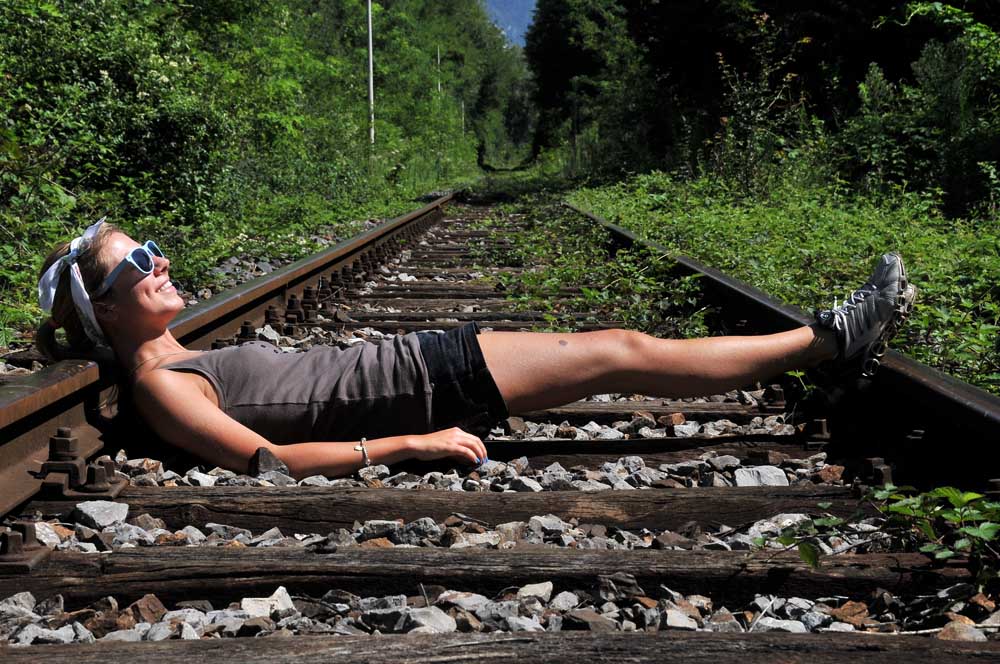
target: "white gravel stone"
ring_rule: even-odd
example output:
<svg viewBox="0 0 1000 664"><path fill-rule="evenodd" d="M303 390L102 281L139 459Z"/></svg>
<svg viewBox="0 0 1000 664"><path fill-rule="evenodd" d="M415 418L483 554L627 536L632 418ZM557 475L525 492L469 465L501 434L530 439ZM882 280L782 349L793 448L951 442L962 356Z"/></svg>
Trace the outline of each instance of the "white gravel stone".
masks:
<svg viewBox="0 0 1000 664"><path fill-rule="evenodd" d="M611 490L611 486L595 480L588 479L586 480L576 480L572 481L572 485L578 490L585 493L597 492Z"/></svg>
<svg viewBox="0 0 1000 664"><path fill-rule="evenodd" d="M580 601L577 595L571 592L563 591L556 595L549 603L549 608L560 611L567 611L576 607L580 602Z"/></svg>
<svg viewBox="0 0 1000 664"><path fill-rule="evenodd" d="M691 437L697 435L701 427L701 425L697 422L687 422L682 424L674 425L673 429L675 436L680 438Z"/></svg>
<svg viewBox="0 0 1000 664"><path fill-rule="evenodd" d="M203 542L207 539L207 536L194 526L189 525L178 531L176 531L186 535L189 543L197 545Z"/></svg>
<svg viewBox="0 0 1000 664"><path fill-rule="evenodd" d="M796 618L806 626L809 631L813 631L828 624L832 621L832 617L828 615L813 611L807 611Z"/></svg>
<svg viewBox="0 0 1000 664"><path fill-rule="evenodd" d="M736 469L734 474L737 486L745 487L754 486L789 486L788 478L783 470L774 466L755 466L757 467L741 468Z"/></svg>
<svg viewBox="0 0 1000 664"><path fill-rule="evenodd" d="M766 616L759 619L754 625L752 631L761 632L770 632L775 631L779 632L800 633L805 633L808 631L806 627L803 623L796 620L783 620Z"/></svg>
<svg viewBox="0 0 1000 664"><path fill-rule="evenodd" d="M177 633L178 629L177 624L166 620L162 620L151 626L144 636L145 641L160 641L170 639ZM122 640L132 640L123 638Z"/></svg>
<svg viewBox="0 0 1000 664"><path fill-rule="evenodd" d="M95 637L88 629L78 622L74 622L71 626L74 632L74 638L76 642L83 643L92 643L96 641Z"/></svg>
<svg viewBox="0 0 1000 664"><path fill-rule="evenodd" d="M35 523L36 538L42 543L51 548L58 546L61 542L60 538L49 523L42 521Z"/></svg>
<svg viewBox="0 0 1000 664"><path fill-rule="evenodd" d="M191 470L186 473L185 477L195 486L206 487L214 487L218 479L217 477L200 472L196 470Z"/></svg>
<svg viewBox="0 0 1000 664"><path fill-rule="evenodd" d="M74 516L77 521L88 527L100 530L108 526L116 525L124 522L128 515L129 508L128 504L100 500L77 503Z"/></svg>
<svg viewBox="0 0 1000 664"><path fill-rule="evenodd" d="M544 487L535 480L529 477L518 477L511 482L510 487L512 490L520 492L542 492Z"/></svg>
<svg viewBox="0 0 1000 664"><path fill-rule="evenodd" d="M668 609L662 614L661 628L668 629L691 630L696 630L698 626L695 620L680 610L674 609Z"/></svg>
<svg viewBox="0 0 1000 664"><path fill-rule="evenodd" d="M75 635L72 626L66 625L56 630L48 629L33 623L27 625L20 630L14 638L13 642L20 645L39 644L65 644L73 642Z"/></svg>
<svg viewBox="0 0 1000 664"><path fill-rule="evenodd" d="M6 598L0 602L0 616L5 617L30 617L34 615L33 611L37 603L35 598L32 593L25 591L13 595Z"/></svg>
<svg viewBox="0 0 1000 664"><path fill-rule="evenodd" d="M707 462L717 471L722 472L739 467L741 464L740 460L736 457L731 455L721 455L707 459Z"/></svg>
<svg viewBox="0 0 1000 664"><path fill-rule="evenodd" d="M440 594L436 602L443 604L451 604L463 609L474 613L491 601L483 595L469 592L453 591L446 591Z"/></svg>
<svg viewBox="0 0 1000 664"><path fill-rule="evenodd" d="M540 583L527 585L520 588L517 593L517 599L524 599L530 597L536 597L544 602L548 602L551 596L553 590L553 586L552 582L544 582Z"/></svg>
<svg viewBox="0 0 1000 664"><path fill-rule="evenodd" d="M406 616L406 620L409 627L408 631L419 629L424 633L448 633L456 631L457 625L453 618L436 606L411 609Z"/></svg>
<svg viewBox="0 0 1000 664"><path fill-rule="evenodd" d="M271 596L264 598L244 598L241 602L240 608L247 613L248 617L269 617L272 611L280 611L290 609L294 609L294 604L284 586L280 586Z"/></svg>
<svg viewBox="0 0 1000 664"><path fill-rule="evenodd" d="M537 618L533 616L529 617L511 616L506 619L508 627L511 632L542 632L546 630L540 623Z"/></svg>

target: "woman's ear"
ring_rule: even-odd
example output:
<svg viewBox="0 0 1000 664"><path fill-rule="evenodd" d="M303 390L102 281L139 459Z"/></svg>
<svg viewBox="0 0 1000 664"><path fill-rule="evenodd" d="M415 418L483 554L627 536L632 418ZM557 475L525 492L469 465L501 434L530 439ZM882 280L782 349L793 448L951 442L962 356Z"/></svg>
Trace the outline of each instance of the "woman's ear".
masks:
<svg viewBox="0 0 1000 664"><path fill-rule="evenodd" d="M99 302L92 302L93 309L99 321L110 322L116 321L118 317L115 305L111 303Z"/></svg>

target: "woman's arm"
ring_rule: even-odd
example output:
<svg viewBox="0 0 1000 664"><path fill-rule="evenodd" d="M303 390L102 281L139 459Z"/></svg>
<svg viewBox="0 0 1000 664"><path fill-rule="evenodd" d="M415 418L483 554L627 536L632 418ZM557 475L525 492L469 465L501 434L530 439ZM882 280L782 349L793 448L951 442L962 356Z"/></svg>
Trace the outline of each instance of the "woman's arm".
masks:
<svg viewBox="0 0 1000 664"><path fill-rule="evenodd" d="M259 447L265 447L286 464L294 477L301 478L316 474L339 476L350 474L363 465L362 453L353 449L357 442L307 442L284 445L276 445L228 416L202 393L192 389L182 376L170 371L153 371L136 383L134 391L136 406L149 425L166 441L214 464L239 472L246 472L251 458ZM365 445L372 462L388 464L412 458L426 460L453 457L473 463L486 457L486 449L480 439L456 428L423 435L408 435L369 440Z"/></svg>

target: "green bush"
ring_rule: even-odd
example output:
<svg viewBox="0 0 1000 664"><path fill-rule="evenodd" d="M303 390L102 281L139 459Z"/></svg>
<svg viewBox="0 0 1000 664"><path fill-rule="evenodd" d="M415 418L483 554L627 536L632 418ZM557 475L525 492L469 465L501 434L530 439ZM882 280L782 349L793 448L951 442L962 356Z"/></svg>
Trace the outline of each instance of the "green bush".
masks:
<svg viewBox="0 0 1000 664"><path fill-rule="evenodd" d="M903 254L912 280L921 290L914 314L893 345L914 358L1000 394L1000 288L1000 237L973 221L948 219L940 213L938 202L931 197L897 190L879 199L848 193L833 186L805 186L791 178L782 182L767 199L744 199L711 177L686 182L662 173L651 173L611 186L581 189L570 195L573 202L682 254L689 255L745 281L785 301L811 310L833 305L833 297L842 298L866 280L874 259L883 251L898 250Z"/></svg>
<svg viewBox="0 0 1000 664"><path fill-rule="evenodd" d="M25 330L41 316L34 303L35 275L45 253L56 241L67 239L104 213L130 233L157 238L176 260L172 270L184 284L207 283L214 264L236 251L297 255L311 248L300 239L322 225L352 231L351 220L390 215L412 207L413 196L475 178L479 154L514 156L531 127L517 140L502 122L528 77L518 50L509 47L480 4L405 0L374 4L377 108L375 149L368 145L366 5L362 0L337 0L318 4L301 0L212 0L196 4L150 0L12 0L0 4L0 257L0 345L7 345L16 329ZM442 68L435 65L437 46L442 46Z"/></svg>

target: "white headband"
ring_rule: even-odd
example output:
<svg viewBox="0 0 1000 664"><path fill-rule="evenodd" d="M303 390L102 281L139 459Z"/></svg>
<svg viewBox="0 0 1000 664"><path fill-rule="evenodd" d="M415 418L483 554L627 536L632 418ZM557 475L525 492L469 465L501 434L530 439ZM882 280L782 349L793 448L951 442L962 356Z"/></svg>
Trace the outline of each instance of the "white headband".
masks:
<svg viewBox="0 0 1000 664"><path fill-rule="evenodd" d="M46 312L51 312L60 278L64 269L69 268L71 276L71 290L72 300L78 313L86 335L97 345L108 346L98 323L77 262L78 257L87 251L91 242L106 218L102 218L87 228L83 235L72 240L69 253L53 263L41 278L38 285L39 305Z"/></svg>

